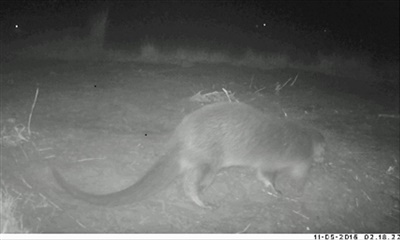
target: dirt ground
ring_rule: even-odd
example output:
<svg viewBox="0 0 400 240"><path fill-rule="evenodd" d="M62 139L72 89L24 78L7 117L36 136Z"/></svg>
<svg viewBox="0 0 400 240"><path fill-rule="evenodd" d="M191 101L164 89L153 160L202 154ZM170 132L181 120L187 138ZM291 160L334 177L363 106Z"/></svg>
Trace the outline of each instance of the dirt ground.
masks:
<svg viewBox="0 0 400 240"><path fill-rule="evenodd" d="M1 146L1 177L3 187L7 187L9 193L18 197L18 205L24 226L36 233L263 233L375 232L400 232L399 159L399 119L390 116L397 113L393 88L297 70L261 70L223 65L192 65L185 66L119 62L14 61L1 64L1 111L2 129L18 123L26 126L37 87L40 91L31 120L31 138L20 146ZM95 193L107 193L121 189L135 182L162 154L164 144L173 130L184 116L201 105L188 99L198 92L222 91L222 88L233 92L239 100L271 114L284 114L302 124L319 129L326 137L329 149L325 163L313 167L302 196L286 193L281 198L269 192L249 169L233 168L220 172L211 187L204 192L203 199L217 206L213 211L198 208L183 193L182 182L179 178L165 190L144 202L113 208L94 206L72 198L56 184L50 171L50 166L57 167L68 181L87 191ZM285 86L278 94L274 91L276 82L283 83L298 75L294 86Z"/></svg>

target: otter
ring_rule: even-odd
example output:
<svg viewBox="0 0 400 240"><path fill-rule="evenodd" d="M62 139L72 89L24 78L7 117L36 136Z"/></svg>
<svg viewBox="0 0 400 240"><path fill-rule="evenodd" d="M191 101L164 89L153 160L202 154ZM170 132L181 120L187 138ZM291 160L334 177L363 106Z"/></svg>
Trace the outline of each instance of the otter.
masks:
<svg viewBox="0 0 400 240"><path fill-rule="evenodd" d="M166 151L142 178L132 185L122 190L102 195L85 192L67 182L56 169L52 168L52 172L57 183L68 193L74 197L93 204L108 206L116 206L129 204L147 199L162 190L170 184L179 176L183 175L183 185L185 194L197 205L204 208L211 207L200 199L199 194L211 185L217 173L222 169L235 166L255 169L259 180L266 186L280 194L280 190L276 189L275 182L276 176L284 172L290 177L301 183L303 188L313 162L323 163L326 143L323 135L315 129L303 127L291 121L280 119L272 115L268 115L244 103L236 103L225 102L209 104L185 116L173 133L166 147Z"/></svg>

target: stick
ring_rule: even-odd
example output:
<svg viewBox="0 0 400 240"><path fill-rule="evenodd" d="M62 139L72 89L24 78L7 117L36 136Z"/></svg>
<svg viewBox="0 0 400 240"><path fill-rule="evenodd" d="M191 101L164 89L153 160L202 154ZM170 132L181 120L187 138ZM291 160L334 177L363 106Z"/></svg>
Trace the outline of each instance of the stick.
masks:
<svg viewBox="0 0 400 240"><path fill-rule="evenodd" d="M291 211L306 219L309 220L310 218L304 215L299 212L293 210Z"/></svg>
<svg viewBox="0 0 400 240"><path fill-rule="evenodd" d="M241 231L236 234L241 234L246 232L250 226L252 224L250 223L245 227L246 228Z"/></svg>
<svg viewBox="0 0 400 240"><path fill-rule="evenodd" d="M30 189L32 189L32 186L27 183L25 179L21 176L20 178L25 185Z"/></svg>
<svg viewBox="0 0 400 240"><path fill-rule="evenodd" d="M226 89L222 88L222 89L228 98L229 102L232 102L230 98L229 94Z"/></svg>
<svg viewBox="0 0 400 240"><path fill-rule="evenodd" d="M77 160L76 162L93 161L91 160L104 160L105 158L106 157L102 157L100 158L88 158ZM53 157L52 155L51 157Z"/></svg>
<svg viewBox="0 0 400 240"><path fill-rule="evenodd" d="M255 93L257 93L267 88L265 87L263 87L259 89L254 92Z"/></svg>
<svg viewBox="0 0 400 240"><path fill-rule="evenodd" d="M29 116L28 125L28 134L30 137L31 133L30 127L32 115L37 99L39 91L39 87L38 89L37 87L36 92L33 104L32 103L31 111Z"/></svg>
<svg viewBox="0 0 400 240"><path fill-rule="evenodd" d="M295 83L298 77L298 73L295 78L291 84L290 86L293 86Z"/></svg>

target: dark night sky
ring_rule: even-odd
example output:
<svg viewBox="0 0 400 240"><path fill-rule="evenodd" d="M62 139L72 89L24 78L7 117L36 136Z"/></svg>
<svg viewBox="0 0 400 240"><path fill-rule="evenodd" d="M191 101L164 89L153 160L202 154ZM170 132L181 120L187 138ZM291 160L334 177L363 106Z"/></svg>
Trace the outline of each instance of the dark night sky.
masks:
<svg viewBox="0 0 400 240"><path fill-rule="evenodd" d="M318 30L329 29L334 35L368 44L374 48L386 51L398 51L399 41L399 0L382 0L372 1L368 0L356 1L257 1L250 0L240 1L166 1L108 1L111 5L113 20L125 24L158 20L165 21L205 21L237 26L241 28L253 28L257 23L268 22L272 19L297 24ZM65 13L69 16L65 21L70 21L69 17L81 15L94 10L95 6L104 5L105 2L83 1L62 1L58 0L46 1L3 1L1 3L1 12L2 18L11 16L14 18L29 15L53 16Z"/></svg>

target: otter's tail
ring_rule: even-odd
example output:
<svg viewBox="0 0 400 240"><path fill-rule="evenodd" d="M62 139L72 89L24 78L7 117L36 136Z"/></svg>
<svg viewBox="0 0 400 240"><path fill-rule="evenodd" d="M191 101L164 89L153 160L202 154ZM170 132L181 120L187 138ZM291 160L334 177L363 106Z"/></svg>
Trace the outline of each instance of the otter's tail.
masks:
<svg viewBox="0 0 400 240"><path fill-rule="evenodd" d="M142 178L132 185L122 190L107 194L101 195L84 192L66 181L57 170L52 168L53 175L57 183L67 192L75 198L97 205L114 206L124 205L144 200L153 195L159 192L169 185L181 172L181 168L178 157L178 151L175 149L162 156L157 162Z"/></svg>

